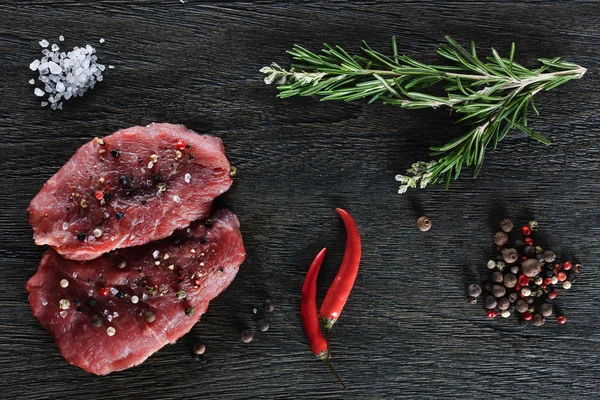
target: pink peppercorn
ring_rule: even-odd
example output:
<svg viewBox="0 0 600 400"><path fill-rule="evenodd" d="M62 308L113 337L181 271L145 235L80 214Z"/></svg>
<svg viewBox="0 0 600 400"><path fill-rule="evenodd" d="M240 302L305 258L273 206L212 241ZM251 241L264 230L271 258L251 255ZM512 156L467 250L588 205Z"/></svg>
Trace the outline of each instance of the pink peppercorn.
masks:
<svg viewBox="0 0 600 400"><path fill-rule="evenodd" d="M490 318L494 318L498 315L497 311L493 310L494 309L490 309L488 310L487 311L487 316Z"/></svg>

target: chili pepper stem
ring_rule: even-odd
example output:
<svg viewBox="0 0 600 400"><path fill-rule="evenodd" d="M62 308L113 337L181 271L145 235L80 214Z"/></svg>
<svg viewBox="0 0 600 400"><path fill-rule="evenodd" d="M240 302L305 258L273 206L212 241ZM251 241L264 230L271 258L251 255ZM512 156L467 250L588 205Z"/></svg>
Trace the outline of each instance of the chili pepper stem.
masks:
<svg viewBox="0 0 600 400"><path fill-rule="evenodd" d="M329 359L330 357L329 351L317 357L321 360L326 364L332 373L343 387L345 391L347 388L346 384L344 382L341 377L335 369L333 365Z"/></svg>

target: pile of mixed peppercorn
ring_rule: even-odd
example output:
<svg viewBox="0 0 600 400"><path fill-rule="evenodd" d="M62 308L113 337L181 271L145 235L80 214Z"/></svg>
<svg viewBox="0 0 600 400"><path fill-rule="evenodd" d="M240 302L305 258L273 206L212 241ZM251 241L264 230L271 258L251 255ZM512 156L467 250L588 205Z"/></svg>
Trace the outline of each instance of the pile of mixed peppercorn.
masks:
<svg viewBox="0 0 600 400"><path fill-rule="evenodd" d="M498 314L507 319L512 313L517 312L523 321L532 321L535 326L544 325L546 317L550 317L554 313L559 324L566 324L566 317L549 302L558 296L557 287L569 290L580 272L580 264L574 264L570 261L557 262L555 252L535 246L532 236L538 228L537 221L531 221L520 229L524 239L514 241L514 247L508 247L508 233L512 231L514 225L510 219L503 219L500 224L501 230L494 235L494 241L499 253L496 260L489 260L487 266L490 272L484 281L482 286L475 284L470 285L468 289L470 304L476 304L478 296L484 295L484 305L487 310L488 317L495 318Z"/></svg>

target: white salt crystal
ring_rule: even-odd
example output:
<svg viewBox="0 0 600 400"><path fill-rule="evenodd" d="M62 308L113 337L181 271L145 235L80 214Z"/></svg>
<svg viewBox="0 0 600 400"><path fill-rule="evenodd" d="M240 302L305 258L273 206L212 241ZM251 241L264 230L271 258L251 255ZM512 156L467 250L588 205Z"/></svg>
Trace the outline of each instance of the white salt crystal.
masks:
<svg viewBox="0 0 600 400"><path fill-rule="evenodd" d="M48 302L45 298L41 298L41 301L42 305L46 306L48 303Z"/></svg>
<svg viewBox="0 0 600 400"><path fill-rule="evenodd" d="M119 316L118 312L115 311L113 314L113 318L114 316L115 318Z"/></svg>
<svg viewBox="0 0 600 400"><path fill-rule="evenodd" d="M62 73L62 68L57 64L53 61L51 61L48 63L50 71L53 74L58 74Z"/></svg>
<svg viewBox="0 0 600 400"><path fill-rule="evenodd" d="M145 301L148 299L148 296L145 292L142 296L142 300Z"/></svg>
<svg viewBox="0 0 600 400"><path fill-rule="evenodd" d="M40 107L46 107L48 104L48 102L46 102L42 101L40 105L42 106Z"/></svg>
<svg viewBox="0 0 600 400"><path fill-rule="evenodd" d="M114 69L116 67L113 65L108 65L109 70L110 69Z"/></svg>
<svg viewBox="0 0 600 400"><path fill-rule="evenodd" d="M66 222L63 222L62 227L63 230L67 230L69 226L70 225Z"/></svg>
<svg viewBox="0 0 600 400"><path fill-rule="evenodd" d="M147 166L149 168L147 169L152 169L154 165L155 164L151 161L150 161Z"/></svg>
<svg viewBox="0 0 600 400"><path fill-rule="evenodd" d="M35 80L33 79L31 79L27 82L30 82L28 83L32 85L35 84Z"/></svg>
<svg viewBox="0 0 600 400"><path fill-rule="evenodd" d="M90 297L93 296L94 292L91 288L88 292L88 294Z"/></svg>
<svg viewBox="0 0 600 400"><path fill-rule="evenodd" d="M64 41L64 36L62 35L59 36L59 41Z"/></svg>
<svg viewBox="0 0 600 400"><path fill-rule="evenodd" d="M32 71L36 71L40 65L40 60L36 59L31 63L29 67Z"/></svg>
<svg viewBox="0 0 600 400"><path fill-rule="evenodd" d="M72 274L73 278L75 278L76 279L78 275L78 273L77 272L73 272Z"/></svg>
<svg viewBox="0 0 600 400"><path fill-rule="evenodd" d="M62 318L65 318L67 314L67 312L63 310L64 311L62 311L59 313Z"/></svg>
<svg viewBox="0 0 600 400"><path fill-rule="evenodd" d="M59 51L59 46L56 44L52 44L52 48L51 46L52 51L56 52Z"/></svg>
<svg viewBox="0 0 600 400"><path fill-rule="evenodd" d="M60 92L64 92L65 88L64 82L58 81L56 85L56 89L60 94Z"/></svg>
<svg viewBox="0 0 600 400"><path fill-rule="evenodd" d="M99 41L99 43L104 43L105 41L105 39L104 38L100 38Z"/></svg>
<svg viewBox="0 0 600 400"><path fill-rule="evenodd" d="M158 250L155 250L152 254L154 259L158 259L159 258L159 254L160 254Z"/></svg>
<svg viewBox="0 0 600 400"><path fill-rule="evenodd" d="M44 95L44 91L40 90L42 89L36 88L35 87L34 94L38 97L42 97Z"/></svg>
<svg viewBox="0 0 600 400"><path fill-rule="evenodd" d="M114 295L118 293L118 290L116 288L112 287L109 289L110 293Z"/></svg>
<svg viewBox="0 0 600 400"><path fill-rule="evenodd" d="M185 182L188 183L191 181L191 175L188 173L186 173L184 177Z"/></svg>
<svg viewBox="0 0 600 400"><path fill-rule="evenodd" d="M113 317L112 315L107 315L107 319L110 323L112 321Z"/></svg>
<svg viewBox="0 0 600 400"><path fill-rule="evenodd" d="M44 39L39 42L40 46L45 48L46 47L50 44L49 43L47 40Z"/></svg>
<svg viewBox="0 0 600 400"><path fill-rule="evenodd" d="M179 203L181 200L179 196L175 195L174 197L173 195L173 200L177 203Z"/></svg>

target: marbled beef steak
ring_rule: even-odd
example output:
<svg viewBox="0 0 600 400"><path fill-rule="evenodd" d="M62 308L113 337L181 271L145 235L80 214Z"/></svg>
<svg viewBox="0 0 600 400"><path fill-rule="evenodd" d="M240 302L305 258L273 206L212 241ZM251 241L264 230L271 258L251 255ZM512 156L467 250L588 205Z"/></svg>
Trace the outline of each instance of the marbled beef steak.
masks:
<svg viewBox="0 0 600 400"><path fill-rule="evenodd" d="M75 260L89 260L115 249L141 245L169 236L177 229L187 227L192 221L209 216L213 199L228 190L231 185L230 167L220 138L199 135L183 126L162 123L120 130L102 139L96 139L82 146L58 172L46 182L38 194L31 202L28 211L36 245L49 245L64 257Z"/></svg>
<svg viewBox="0 0 600 400"><path fill-rule="evenodd" d="M44 254L38 271L27 283L30 304L41 325L52 334L61 353L67 361L95 374L104 375L137 365L166 344L172 343L189 331L207 309L209 303L231 283L245 257L245 253L237 217L229 210L219 210L213 214L212 219L193 223L189 228L175 232L172 237L142 246L118 250L90 261L67 260L51 249Z"/></svg>

